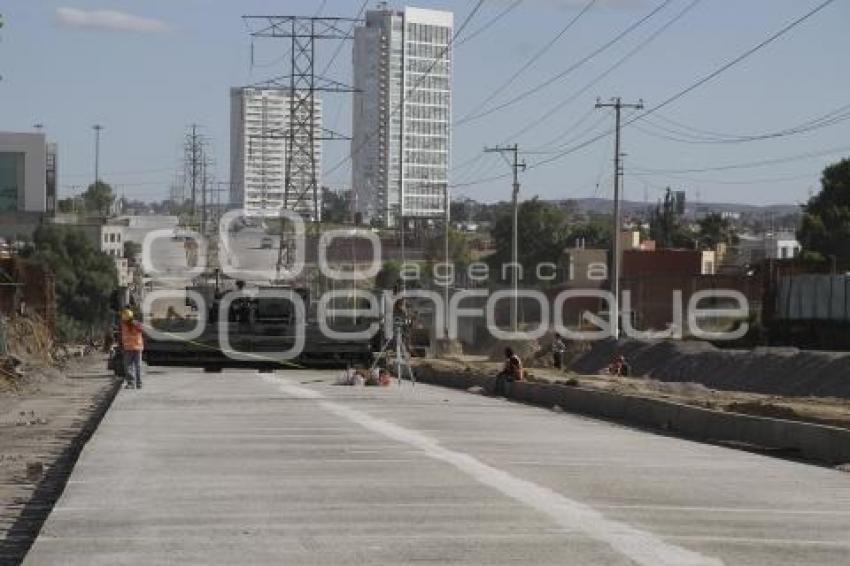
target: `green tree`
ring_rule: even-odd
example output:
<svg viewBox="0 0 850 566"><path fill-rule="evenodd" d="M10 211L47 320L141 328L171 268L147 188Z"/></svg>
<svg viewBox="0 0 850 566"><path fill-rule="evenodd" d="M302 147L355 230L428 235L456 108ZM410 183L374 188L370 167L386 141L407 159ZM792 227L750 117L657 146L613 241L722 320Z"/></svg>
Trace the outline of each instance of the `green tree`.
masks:
<svg viewBox="0 0 850 566"><path fill-rule="evenodd" d="M134 259L137 255L141 253L142 247L140 243L130 240L126 240L123 245L123 257L127 259Z"/></svg>
<svg viewBox="0 0 850 566"><path fill-rule="evenodd" d="M833 255L840 264L850 264L850 199L850 159L844 159L825 168L821 178L821 191L812 197L803 208L803 216L801 225L797 235L804 251L810 257L823 260Z"/></svg>
<svg viewBox="0 0 850 566"><path fill-rule="evenodd" d="M326 187L322 187L322 218L323 222L332 223L344 223L350 219L350 213L349 200L343 192L334 191Z"/></svg>
<svg viewBox="0 0 850 566"><path fill-rule="evenodd" d="M401 263L395 260L388 260L383 265L381 269L376 276L375 281L375 287L381 289L392 289L397 282L399 281L400 277Z"/></svg>
<svg viewBox="0 0 850 566"><path fill-rule="evenodd" d="M84 202L88 211L106 216L108 216L115 197L111 186L101 181L97 182L89 186L87 190L83 195Z"/></svg>
<svg viewBox="0 0 850 566"><path fill-rule="evenodd" d="M518 210L518 259L527 278L534 273L538 264L548 262L557 262L567 242L570 231L567 214L560 208L535 198L521 203ZM512 217L510 208L500 210L494 223L491 234L497 251L488 260L494 273L501 278L503 265L511 261L512 235Z"/></svg>
<svg viewBox="0 0 850 566"><path fill-rule="evenodd" d="M670 188L668 186L663 201L650 213L650 236L656 243L659 248L693 248L695 243L695 236L688 228L684 226L680 215L679 204Z"/></svg>
<svg viewBox="0 0 850 566"><path fill-rule="evenodd" d="M58 200L57 204L59 212L64 213L73 213L82 211L84 207L79 197L74 196L63 199Z"/></svg>
<svg viewBox="0 0 850 566"><path fill-rule="evenodd" d="M61 316L79 323L77 327L83 326L91 333L96 327L109 321L109 298L111 293L117 286L117 273L113 259L95 247L94 243L80 230L74 226L52 225L41 225L36 230L33 237L33 250L30 260L40 263L52 271L54 275L58 311Z"/></svg>
<svg viewBox="0 0 850 566"><path fill-rule="evenodd" d="M448 233L449 253L449 261L455 263L465 266L471 263L471 251L468 237L462 232L456 229L450 228ZM427 239L424 252L426 260L432 262L441 262L445 261L445 233L440 230Z"/></svg>
<svg viewBox="0 0 850 566"><path fill-rule="evenodd" d="M712 213L705 216L698 221L699 229L699 233L697 237L697 242L701 249L715 249L718 244L736 245L739 239L737 233L728 218L724 218L718 213Z"/></svg>
<svg viewBox="0 0 850 566"><path fill-rule="evenodd" d="M611 235L612 229L611 225L613 221L608 216L603 219L594 219L572 226L567 237L567 245L574 246L578 240L583 240L585 248L610 248L612 242Z"/></svg>

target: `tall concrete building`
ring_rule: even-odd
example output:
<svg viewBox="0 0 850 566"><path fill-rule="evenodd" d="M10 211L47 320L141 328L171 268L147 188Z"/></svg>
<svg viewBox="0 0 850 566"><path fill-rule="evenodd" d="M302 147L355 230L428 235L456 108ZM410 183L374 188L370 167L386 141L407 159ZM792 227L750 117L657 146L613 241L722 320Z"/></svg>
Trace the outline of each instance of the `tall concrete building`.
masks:
<svg viewBox="0 0 850 566"><path fill-rule="evenodd" d="M408 7L401 12L384 8L366 12L365 25L355 28L353 55L354 95L353 99L352 180L355 210L368 220L377 220L381 225L396 226L400 214L406 218L440 218L445 215L450 151L451 91L451 45L453 13Z"/></svg>
<svg viewBox="0 0 850 566"><path fill-rule="evenodd" d="M279 215L284 203L286 172L286 151L289 141L290 109L290 97L287 89L265 89L245 87L231 88L231 122L230 147L231 203L244 209L249 216L273 217ZM314 204L312 191L308 191L300 201L299 197L310 187L309 162L302 154L292 170L301 174L293 174L294 191L290 191L285 208L294 210L308 217L313 217ZM321 164L321 102L317 95L314 99L313 145L315 161L316 186L320 188ZM318 189L317 194L319 215L321 212L321 193ZM309 145L308 137L301 134L298 141Z"/></svg>
<svg viewBox="0 0 850 566"><path fill-rule="evenodd" d="M56 145L47 143L44 133L24 133L0 132L0 212L24 212L41 213L52 212L55 207L56 169Z"/></svg>

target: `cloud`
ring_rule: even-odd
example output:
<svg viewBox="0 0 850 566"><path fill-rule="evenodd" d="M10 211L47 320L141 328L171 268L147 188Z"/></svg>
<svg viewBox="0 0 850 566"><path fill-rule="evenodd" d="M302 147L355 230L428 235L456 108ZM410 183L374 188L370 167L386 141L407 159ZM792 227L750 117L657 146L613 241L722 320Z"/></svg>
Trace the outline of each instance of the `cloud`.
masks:
<svg viewBox="0 0 850 566"><path fill-rule="evenodd" d="M114 10L93 10L89 11L67 7L59 7L56 11L56 17L59 24L67 26L81 28L144 33L163 33L172 30L171 26L159 20L134 15Z"/></svg>

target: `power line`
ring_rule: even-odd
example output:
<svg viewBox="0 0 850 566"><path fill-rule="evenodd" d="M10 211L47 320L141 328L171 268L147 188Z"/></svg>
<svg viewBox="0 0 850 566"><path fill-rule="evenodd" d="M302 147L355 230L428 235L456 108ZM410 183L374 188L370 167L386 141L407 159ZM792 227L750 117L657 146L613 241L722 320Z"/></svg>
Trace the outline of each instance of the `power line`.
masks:
<svg viewBox="0 0 850 566"><path fill-rule="evenodd" d="M659 114L653 116L653 119L659 119L674 124L677 128L692 129L695 133L675 129L648 119L644 119L644 125L652 127L667 133L663 134L637 126L637 129L650 136L677 142L695 144L719 144L742 143L790 136L805 133L840 123L850 118L850 105L844 105L825 114L793 126L776 131L756 134L722 134L690 127L674 121Z"/></svg>
<svg viewBox="0 0 850 566"><path fill-rule="evenodd" d="M652 33L607 69L570 96L556 105L536 119L530 122L517 132L510 137L518 137L538 125L563 108L576 100L583 94L638 53L693 9L701 0L693 0L673 17ZM568 133L573 130L571 128L564 131ZM560 134L559 139L567 134ZM548 145L553 142L548 142L542 145ZM589 111L592 115L593 109Z"/></svg>
<svg viewBox="0 0 850 566"><path fill-rule="evenodd" d="M572 65L532 88L526 90L506 101L489 109L469 115L455 122L455 127L481 118L508 107L528 97L541 91L569 74L612 46L624 37L639 27L672 2L672 0L665 0L663 2L640 19L633 23L613 38Z"/></svg>
<svg viewBox="0 0 850 566"><path fill-rule="evenodd" d="M500 94L508 87L523 73L535 63L557 43L561 38L598 0L590 0L565 26L561 28L555 36L540 49L529 57L523 65L506 81L498 87L486 98L457 122L455 124L461 124L464 120L472 119L471 116L483 108Z"/></svg>
<svg viewBox="0 0 850 566"><path fill-rule="evenodd" d="M750 56L773 42L794 28L807 20L834 2L836 0L826 0L814 8L785 26L761 42L697 81L691 85L660 103L650 108L640 116L632 119L630 123L640 119L657 111L665 107L699 87L746 59Z"/></svg>
<svg viewBox="0 0 850 566"><path fill-rule="evenodd" d="M839 153L850 152L850 146L843 146L814 152L810 152L789 156L749 162L732 164L710 167L682 169L659 169L642 167L635 165L634 168L644 173L671 173L675 174L684 173L698 173L716 171L756 168L768 165L774 165L824 156Z"/></svg>
<svg viewBox="0 0 850 566"><path fill-rule="evenodd" d="M678 182L684 181L696 184L705 184L728 185L734 186L763 184L808 179L812 178L812 174L799 175L782 177L764 178L736 181L738 180L699 179L691 177L675 175L644 173L636 171L631 175L638 177L658 178L672 180Z"/></svg>
<svg viewBox="0 0 850 566"><path fill-rule="evenodd" d="M321 75L325 75L328 71L340 53L342 48L346 44L343 42L339 42L334 52L321 73ZM359 20L361 18L369 0L364 0L353 20ZM356 27L357 22L355 21L352 24L348 34L349 37L353 37L354 28Z"/></svg>
<svg viewBox="0 0 850 566"><path fill-rule="evenodd" d="M588 90L619 67L628 60L639 52L683 17L697 5L702 0L692 0L689 4L672 18L651 34L611 66L566 99L560 102L540 116L506 138L517 138L532 129L563 108L577 99ZM570 141L563 143L561 147L583 137L587 133L595 130L598 125L605 121L605 117L601 117L594 125L577 135L572 135L575 129L595 112L592 107L587 113L560 134L537 147L540 148L551 145L570 135ZM459 170L469 165L480 161L482 153L475 156L454 167L453 170ZM532 151L523 152L527 154L542 153L550 154L554 151Z"/></svg>
<svg viewBox="0 0 850 566"><path fill-rule="evenodd" d="M701 86L760 50L787 33L836 0L826 0L817 6L791 22L761 42L684 89L671 96L661 103L647 110L637 117L626 120L624 126L628 126L641 119L655 112L677 100ZM611 134L614 130L609 130L552 156L529 166L529 169L538 168L559 160L588 146Z"/></svg>
<svg viewBox="0 0 850 566"><path fill-rule="evenodd" d="M459 47L485 31L494 25L500 20L519 6L524 0L515 0L493 18L471 33L466 37L456 43L456 47Z"/></svg>

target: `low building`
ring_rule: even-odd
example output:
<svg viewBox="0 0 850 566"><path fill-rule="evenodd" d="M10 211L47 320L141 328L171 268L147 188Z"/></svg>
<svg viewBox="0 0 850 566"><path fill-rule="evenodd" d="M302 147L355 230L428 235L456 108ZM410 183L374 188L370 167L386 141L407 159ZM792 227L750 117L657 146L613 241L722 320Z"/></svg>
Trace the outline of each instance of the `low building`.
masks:
<svg viewBox="0 0 850 566"><path fill-rule="evenodd" d="M580 247L564 249L560 259L560 265L563 271L563 282L572 288L599 288L608 281L608 250L602 249L591 249Z"/></svg>
<svg viewBox="0 0 850 566"><path fill-rule="evenodd" d="M685 250L681 249L667 249L648 251L638 250L624 250L622 260L622 278L650 277L662 275L713 275L716 271L716 255L714 251Z"/></svg>
<svg viewBox="0 0 850 566"><path fill-rule="evenodd" d="M794 234L790 232L778 232L776 233L768 233L760 236L750 235L741 235L737 248L737 262L745 264L753 264L768 259L792 259L800 253L802 247Z"/></svg>
<svg viewBox="0 0 850 566"><path fill-rule="evenodd" d="M80 217L73 215L58 215L53 221L57 224L66 225L77 228L82 231L99 250L113 257L123 257L123 249L128 220L107 220L100 217Z"/></svg>

